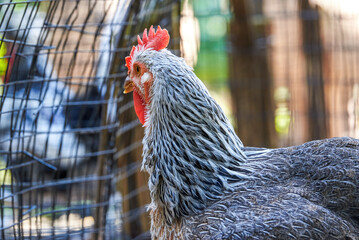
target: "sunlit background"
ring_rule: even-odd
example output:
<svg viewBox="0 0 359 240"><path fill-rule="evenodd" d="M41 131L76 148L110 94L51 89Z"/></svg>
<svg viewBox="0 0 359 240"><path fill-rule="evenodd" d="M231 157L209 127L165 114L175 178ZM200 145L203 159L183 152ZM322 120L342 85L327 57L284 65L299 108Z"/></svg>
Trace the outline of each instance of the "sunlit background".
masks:
<svg viewBox="0 0 359 240"><path fill-rule="evenodd" d="M205 83L231 120L239 135L246 145L277 147L297 144L314 139L339 136L359 137L358 120L358 89L359 83L357 66L358 60L359 2L354 0L326 0L292 1L274 0L237 1L217 0L213 1L197 0L195 1L185 1L181 23L181 33L183 38L182 53L189 64L193 65L197 76ZM256 87L259 93L267 92L270 96L254 97L252 93ZM238 33L232 30L245 25L244 31ZM253 98L243 99L238 95L243 95L247 92ZM238 64L244 61L251 63L242 68ZM231 70L240 67L242 73ZM252 109L245 109L249 103ZM264 127L256 126L253 122Z"/></svg>

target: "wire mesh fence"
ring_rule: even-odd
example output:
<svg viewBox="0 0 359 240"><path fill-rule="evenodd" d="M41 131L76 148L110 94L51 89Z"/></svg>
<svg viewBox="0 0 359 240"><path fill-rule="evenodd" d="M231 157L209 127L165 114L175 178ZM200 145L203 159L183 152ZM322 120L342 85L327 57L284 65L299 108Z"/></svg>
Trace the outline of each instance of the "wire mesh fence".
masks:
<svg viewBox="0 0 359 240"><path fill-rule="evenodd" d="M141 1L101 0L9 1L0 2L0 97L0 212L0 239L105 239L130 238L128 233L123 231L126 219L126 202L131 199L136 192L119 193L119 180L131 177L137 170L138 157L133 159L127 154L140 146L139 142L121 136L127 133L132 136L139 124L138 120L125 112L132 106L132 101L122 96L122 85L127 72L124 65L124 58L128 53L138 34L151 24L160 24L171 32L174 39L172 47L177 48L178 39L179 9L179 1ZM144 204L130 208L134 211L144 211ZM134 164L118 164L121 157ZM149 228L147 226L135 230L138 234Z"/></svg>

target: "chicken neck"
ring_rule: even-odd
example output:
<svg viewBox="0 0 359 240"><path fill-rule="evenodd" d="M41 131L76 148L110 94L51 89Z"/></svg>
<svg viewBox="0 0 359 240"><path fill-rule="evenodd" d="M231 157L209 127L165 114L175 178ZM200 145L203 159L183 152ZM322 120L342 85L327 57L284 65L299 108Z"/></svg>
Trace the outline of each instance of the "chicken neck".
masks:
<svg viewBox="0 0 359 240"><path fill-rule="evenodd" d="M152 202L149 208L159 211L165 224L170 225L183 217L198 213L205 208L212 202L221 198L224 192L232 190L233 184L247 178L249 171L241 167L246 158L241 149L243 146L220 107L209 94L202 82L196 77L191 68L181 62L176 62L182 66L172 66L165 71L156 71L155 77L156 81L152 88L151 102L147 107L147 114L145 128L145 136L143 142L143 168L150 173L149 186ZM166 66L161 65L161 70Z"/></svg>

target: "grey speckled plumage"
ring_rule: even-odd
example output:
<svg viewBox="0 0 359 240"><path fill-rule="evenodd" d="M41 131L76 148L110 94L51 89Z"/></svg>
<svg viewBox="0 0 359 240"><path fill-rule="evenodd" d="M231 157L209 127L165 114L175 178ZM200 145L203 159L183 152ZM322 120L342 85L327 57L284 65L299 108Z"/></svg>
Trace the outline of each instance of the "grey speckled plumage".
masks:
<svg viewBox="0 0 359 240"><path fill-rule="evenodd" d="M270 150L257 150L253 148L243 148L244 152L248 152L248 159L244 165L254 169L254 181L249 181L233 192L209 207L199 215L187 217L185 221L186 236L190 239L359 239L359 193L358 189L359 171L359 141L351 138L334 138L325 140L315 141L294 147Z"/></svg>
<svg viewBox="0 0 359 240"><path fill-rule="evenodd" d="M165 49L160 51L148 49L136 53L133 60L145 65L153 75L153 83L150 94L151 103L147 105L143 157L143 168L150 173L149 184L152 201L149 207L152 220L151 231L153 239L359 239L359 141L351 138L338 138L309 142L299 146L279 149L264 149L244 147L221 109L209 94L206 88L181 58L175 56Z"/></svg>

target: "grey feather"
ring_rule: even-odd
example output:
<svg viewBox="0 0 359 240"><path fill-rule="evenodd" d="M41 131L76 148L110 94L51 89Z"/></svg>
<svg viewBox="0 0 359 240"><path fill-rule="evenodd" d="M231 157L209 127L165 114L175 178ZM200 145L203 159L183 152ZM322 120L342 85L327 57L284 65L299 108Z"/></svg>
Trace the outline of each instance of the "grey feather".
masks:
<svg viewBox="0 0 359 240"><path fill-rule="evenodd" d="M134 61L143 63L153 75L154 79L150 94L151 101L147 108L143 154L143 168L150 173L149 185L152 202L150 206L152 221L151 231L153 239L359 239L359 192L358 188L359 174L359 141L351 138L336 138L310 142L294 147L275 149L244 147L220 107L213 99L203 84L181 58L175 56L167 50L155 51L149 49L136 55Z"/></svg>

